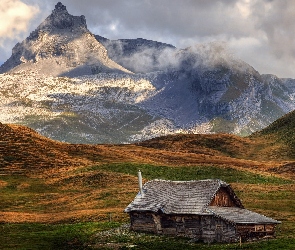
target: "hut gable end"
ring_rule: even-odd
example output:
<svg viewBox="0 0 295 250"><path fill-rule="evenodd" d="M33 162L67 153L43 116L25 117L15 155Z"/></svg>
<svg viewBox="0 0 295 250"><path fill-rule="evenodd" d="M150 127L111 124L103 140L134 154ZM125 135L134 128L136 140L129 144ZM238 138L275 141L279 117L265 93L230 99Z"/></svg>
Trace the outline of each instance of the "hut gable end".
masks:
<svg viewBox="0 0 295 250"><path fill-rule="evenodd" d="M210 206L229 207L238 207L243 208L243 207L240 200L237 198L233 191L230 187L219 187L221 188L217 191L210 204Z"/></svg>

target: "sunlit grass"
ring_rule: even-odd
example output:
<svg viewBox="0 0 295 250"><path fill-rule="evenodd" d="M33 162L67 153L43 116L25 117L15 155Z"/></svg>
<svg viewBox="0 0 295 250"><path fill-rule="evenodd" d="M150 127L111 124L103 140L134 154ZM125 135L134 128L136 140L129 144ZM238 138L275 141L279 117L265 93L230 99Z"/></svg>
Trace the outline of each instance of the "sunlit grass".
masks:
<svg viewBox="0 0 295 250"><path fill-rule="evenodd" d="M229 167L226 168L210 166L181 166L177 167L163 166L158 166L146 164L124 163L118 163L116 164L108 164L100 166L93 167L90 169L98 169L106 171L123 173L126 174L137 175L138 170L142 170L143 177L149 180L153 179L180 180L186 181L189 180L214 179L220 179L229 183L238 182L236 183L259 184L289 184L294 182L280 178L250 173L251 172L237 170Z"/></svg>

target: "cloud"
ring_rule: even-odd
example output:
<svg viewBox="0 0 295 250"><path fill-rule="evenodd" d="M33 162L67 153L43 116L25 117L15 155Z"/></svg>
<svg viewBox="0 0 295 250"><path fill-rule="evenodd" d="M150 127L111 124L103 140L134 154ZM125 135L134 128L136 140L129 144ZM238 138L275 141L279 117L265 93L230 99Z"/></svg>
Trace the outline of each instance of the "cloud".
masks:
<svg viewBox="0 0 295 250"><path fill-rule="evenodd" d="M277 58L282 58L294 60L295 54L294 26L295 20L295 5L294 1L282 0L265 0L261 1L257 1L255 5L253 5L253 15L256 19L256 27L264 32L268 40L268 42L272 51Z"/></svg>
<svg viewBox="0 0 295 250"><path fill-rule="evenodd" d="M160 38L162 40L169 36L173 36L177 44L176 38L189 37L196 35L200 37L213 36L223 34L238 36L244 35L251 28L246 20L240 18L243 5L237 6L237 3L242 1L232 0L215 1L195 0L184 0L180 2L177 0L163 0L159 1L153 0L145 0L141 1L135 0L122 1L116 0L110 1L88 0L86 5L80 1L69 1L69 6L74 3L81 12L88 13L87 20L89 27L93 28L102 35L108 36L110 38L122 38L122 34L125 34L125 38L144 35L148 38ZM112 29L114 23L117 29ZM97 8L90 8L90 6L97 6ZM122 31L120 33L116 32L118 30Z"/></svg>
<svg viewBox="0 0 295 250"><path fill-rule="evenodd" d="M30 23L36 16L40 11L37 5L28 4L23 1L19 0L0 0L0 66L11 54L11 50L14 45L18 42L25 38L31 28Z"/></svg>
<svg viewBox="0 0 295 250"><path fill-rule="evenodd" d="M6 39L14 39L22 33L27 31L29 27L29 23L34 16L39 12L39 8L36 6L28 5L23 2L19 0L1 0L0 11L0 34L1 40Z"/></svg>

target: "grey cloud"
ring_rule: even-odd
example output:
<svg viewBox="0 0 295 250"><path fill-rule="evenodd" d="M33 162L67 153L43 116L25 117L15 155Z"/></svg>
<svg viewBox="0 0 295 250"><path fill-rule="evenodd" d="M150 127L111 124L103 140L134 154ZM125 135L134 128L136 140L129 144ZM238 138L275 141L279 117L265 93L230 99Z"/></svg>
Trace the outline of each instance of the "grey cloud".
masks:
<svg viewBox="0 0 295 250"><path fill-rule="evenodd" d="M294 1L284 0L265 0L263 1L257 1L253 6L253 15L256 19L256 27L264 32L268 39L270 47L277 58L282 58L289 59L293 61L295 56L294 24L295 22L295 5Z"/></svg>
<svg viewBox="0 0 295 250"><path fill-rule="evenodd" d="M273 69L280 76L295 77L295 73L291 70L281 70L284 64L294 66L295 44L292 38L294 31L295 7L293 1L285 0L184 0L123 0L60 0L67 8L72 15L85 15L88 27L93 33L112 39L127 38L136 38L140 37L172 44L179 48L183 48L204 41L209 42L221 40L228 42L234 48L239 48L238 55L264 73L271 73ZM59 0L21 0L27 4L36 4L41 11L29 29L32 30L50 14L55 5ZM11 44L6 46L7 50L0 48L0 62L4 56L9 56L16 39ZM245 40L256 40L259 45L250 43L244 43L244 49L235 44ZM275 64L268 66L270 58L278 60ZM29 34L23 33L19 38L24 38Z"/></svg>
<svg viewBox="0 0 295 250"><path fill-rule="evenodd" d="M99 27L106 33L101 35L108 35L109 38L126 38L125 33L131 38L132 34L135 39L138 33L143 34L156 36L160 34L168 35L172 35L176 37L190 36L194 35L203 36L215 35L223 33L234 33L238 36L242 35L247 32L247 28L240 29L245 23L238 21L239 16L237 12L236 3L240 0L222 0L218 1L196 0L185 0L181 1L175 0L144 0L140 1L136 0L130 0L126 1L116 0L109 1L103 0L91 0L85 1L71 0L64 0L62 1L67 7L70 14L79 15L85 14L89 28L99 31ZM49 0L40 2L36 0L26 0L37 3L49 14L51 9L53 9L56 1ZM107 28L113 23L118 24L119 33Z"/></svg>
<svg viewBox="0 0 295 250"><path fill-rule="evenodd" d="M244 33L246 29L241 29L239 22L237 22L238 17L236 13L236 5L237 0L220 1L188 0L181 1L175 0L163 0L159 1L155 0L146 1L130 0L128 1L96 1L88 1L90 7L92 2L92 4L99 7L86 9L88 7L79 0L75 3L81 10L91 14L91 17L87 17L90 27L103 24L105 25L114 22L118 22L122 33L126 32L135 34L136 32L144 30L147 34L152 33L161 33L168 34L179 37L195 35L202 36L216 35L222 33L228 33L230 31L240 35ZM109 30L109 36L112 36L112 32Z"/></svg>

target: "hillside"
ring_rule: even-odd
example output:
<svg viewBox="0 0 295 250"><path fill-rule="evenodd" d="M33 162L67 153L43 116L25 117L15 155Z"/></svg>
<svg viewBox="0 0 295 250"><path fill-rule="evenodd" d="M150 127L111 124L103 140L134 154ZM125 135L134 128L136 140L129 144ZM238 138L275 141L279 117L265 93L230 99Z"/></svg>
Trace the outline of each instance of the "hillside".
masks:
<svg viewBox="0 0 295 250"><path fill-rule="evenodd" d="M286 156L269 161L263 152L267 152L268 145L274 145L276 142L257 136L253 138L241 138L236 136L223 134L213 135L173 135L157 138L137 144L125 145L96 145L70 144L58 142L45 138L29 128L17 125L0 124L0 189L1 193L0 210L0 221L3 225L2 230L9 232L0 235L0 242L4 240L4 246L21 246L28 244L36 245L36 235L42 245L51 245L57 241L64 246L71 246L85 242L86 238L80 239L80 235L86 234L90 242L98 241L100 246L106 246L111 239L100 238L99 234L93 234L98 231L98 226L109 221L122 222L128 219L122 211L138 192L137 171L141 170L145 181L158 178L173 180L209 179L216 178L224 180L232 185L246 207L253 210L283 221L282 232L280 231L278 242L295 233L293 201L295 172L289 165L294 163L294 158L289 158L286 162ZM75 231L62 231L52 235L54 228L50 227L70 228ZM14 230L20 238L25 237L25 241L18 242L13 235ZM111 242L119 242L122 246L121 238L116 238ZM46 225L47 230L40 223L55 223ZM86 229L91 231L80 231L85 225ZM51 230L43 235L40 231ZM280 150L280 144L276 145ZM36 234L31 230L37 230ZM24 232L27 227L31 228ZM76 237L81 240L76 241Z"/></svg>
<svg viewBox="0 0 295 250"><path fill-rule="evenodd" d="M222 165L226 164L234 166L251 166L257 164L264 166L270 165L268 163L255 161L255 156L251 155L247 157L243 152L245 148L262 147L247 139L241 138L230 135L174 135L157 138L137 144L125 145L104 144L98 145L72 144L57 142L42 136L31 129L23 126L1 124L0 137L1 135L1 148L0 152L1 162L1 171L8 173L15 171L18 173L33 174L42 173L48 171L64 171L90 165L98 164L122 162L133 162L152 163L158 165L164 164L175 165L213 164ZM279 164L280 160L278 157L276 164Z"/></svg>
<svg viewBox="0 0 295 250"><path fill-rule="evenodd" d="M8 125L0 124L0 137L1 142L0 146L1 168L1 172L20 173L29 171L37 172L37 171L56 167L60 167L78 164L66 154L62 149L63 148L62 144L48 139L39 135L30 128L14 125Z"/></svg>
<svg viewBox="0 0 295 250"><path fill-rule="evenodd" d="M258 132L254 133L251 137L255 138L264 136L267 137L267 136L277 140L278 141L286 143L288 146L292 147L294 146L295 138L294 130L295 124L295 111L293 111L278 119L274 122L265 128Z"/></svg>
<svg viewBox="0 0 295 250"><path fill-rule="evenodd" d="M271 144L275 145L278 157L289 159L295 159L295 136L294 132L295 120L295 111L292 111L279 119L264 129L260 131L253 134L250 138L253 138L254 141L258 138L264 138L268 140L274 142ZM295 165L292 161L291 163L286 163L283 167L275 169L279 173L294 174L295 170Z"/></svg>
<svg viewBox="0 0 295 250"><path fill-rule="evenodd" d="M252 135L248 137L240 137L228 134L212 134L208 135L202 134L191 134L187 135L181 134L173 135L155 138L136 144L145 147L166 150L168 151L183 152L216 156L255 161L276 161L278 162L286 160L294 160L293 156L287 153L287 146L268 137L262 136L256 136Z"/></svg>

